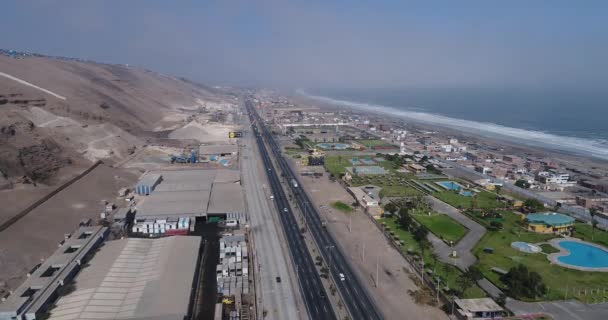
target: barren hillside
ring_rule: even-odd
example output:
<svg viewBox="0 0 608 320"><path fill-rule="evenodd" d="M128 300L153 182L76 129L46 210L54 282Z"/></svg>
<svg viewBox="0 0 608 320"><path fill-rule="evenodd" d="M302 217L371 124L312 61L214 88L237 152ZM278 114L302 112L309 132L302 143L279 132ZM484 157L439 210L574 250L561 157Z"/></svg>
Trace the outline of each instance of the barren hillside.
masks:
<svg viewBox="0 0 608 320"><path fill-rule="evenodd" d="M146 142L149 138L163 137L165 131L179 128L190 121L187 111L220 106L230 102L232 98L219 91L186 81L144 70L125 66L61 60L48 58L32 57L21 59L0 56L0 189L9 188L20 183L52 183L57 171L78 164L84 165L100 160L118 161Z"/></svg>

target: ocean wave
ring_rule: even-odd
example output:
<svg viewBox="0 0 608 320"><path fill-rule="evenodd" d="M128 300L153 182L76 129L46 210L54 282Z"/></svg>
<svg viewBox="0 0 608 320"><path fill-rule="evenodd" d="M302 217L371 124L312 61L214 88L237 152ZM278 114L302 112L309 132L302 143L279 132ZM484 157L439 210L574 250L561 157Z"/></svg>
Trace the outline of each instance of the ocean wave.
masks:
<svg viewBox="0 0 608 320"><path fill-rule="evenodd" d="M493 123L481 122L448 117L430 113L411 110L402 110L392 107L334 99L327 97L309 94L302 90L298 90L298 93L310 98L327 103L345 106L360 110L378 112L399 116L403 118L417 121L423 123L439 125L467 132L518 141L525 144L544 147L556 150L578 154L582 154L608 160L608 141L603 139L587 139L568 136L563 136L545 132L509 127Z"/></svg>

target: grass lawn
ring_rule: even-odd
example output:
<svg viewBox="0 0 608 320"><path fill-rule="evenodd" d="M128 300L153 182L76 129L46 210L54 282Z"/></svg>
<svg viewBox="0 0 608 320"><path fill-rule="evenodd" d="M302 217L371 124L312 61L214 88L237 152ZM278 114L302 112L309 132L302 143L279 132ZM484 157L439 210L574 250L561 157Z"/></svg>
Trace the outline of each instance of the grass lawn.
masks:
<svg viewBox="0 0 608 320"><path fill-rule="evenodd" d="M560 250L549 244L541 244L540 247L542 248L542 252L548 254L556 253L560 251Z"/></svg>
<svg viewBox="0 0 608 320"><path fill-rule="evenodd" d="M392 145L382 140L378 139L365 139L361 140L356 140L356 142L361 144L369 148L377 146L387 146Z"/></svg>
<svg viewBox="0 0 608 320"><path fill-rule="evenodd" d="M446 283L449 288L458 288L457 279L462 276L462 272L454 266L439 261L432 258L433 255L431 250L424 250L424 258L426 269L434 270L435 275L439 276L442 280L441 287L446 287ZM420 247L413 237L411 233L406 230L401 229L399 225L396 222L396 218L392 217L378 219L378 222L382 223L383 222L398 236L400 240L404 241L403 249L420 254ZM487 297L484 291L476 285L475 285L465 291L463 298L476 298Z"/></svg>
<svg viewBox="0 0 608 320"><path fill-rule="evenodd" d="M499 279L499 275L490 270L494 267L498 267L507 271L518 264L524 264L531 270L539 273L548 289L547 295L539 300L563 300L566 296L566 289L568 289L568 298L576 298L584 302L594 302L608 297L601 293L590 294L590 289L602 289L608 287L608 273L579 271L550 264L545 254L539 253L533 254L521 252L510 247L513 241L522 241L532 243L544 242L556 236L541 234L526 231L519 226L519 217L512 213L504 213L503 230L497 231L488 231L472 251L478 258L478 265L485 276L497 286L504 288L504 284ZM494 253L486 253L482 250L487 247L494 248ZM586 287L588 294L578 296L575 292L584 292Z"/></svg>
<svg viewBox="0 0 608 320"><path fill-rule="evenodd" d="M354 177L351 183L353 186L374 185L381 187L380 196L381 198L388 197L402 197L415 196L420 194L419 191L409 186L406 182L409 178L407 175L399 173L394 173L389 175L377 176Z"/></svg>
<svg viewBox="0 0 608 320"><path fill-rule="evenodd" d="M608 247L608 232L598 229L592 230L592 226L585 223L576 222L575 225L575 237L580 238L586 241L593 242Z"/></svg>
<svg viewBox="0 0 608 320"><path fill-rule="evenodd" d="M331 203L331 207L332 207L337 210L341 211L345 213L351 213L353 210L353 208L349 205L345 203L340 201L336 201Z"/></svg>
<svg viewBox="0 0 608 320"><path fill-rule="evenodd" d="M346 155L342 156L325 156L325 168L332 174L337 177L341 174L345 172L345 167L352 166L352 163L348 160L352 157Z"/></svg>
<svg viewBox="0 0 608 320"><path fill-rule="evenodd" d="M412 217L418 221L439 238L443 239L448 242L452 241L456 244L468 231L466 228L453 219L447 215L443 214L434 214L430 215L413 215Z"/></svg>
<svg viewBox="0 0 608 320"><path fill-rule="evenodd" d="M434 192L433 196L457 208L465 208L463 209L471 208L471 204L473 200L473 197L462 196L455 192L451 191L442 191L440 192ZM485 209L504 208L504 204L496 200L496 195L486 191L482 191L477 194L477 207Z"/></svg>

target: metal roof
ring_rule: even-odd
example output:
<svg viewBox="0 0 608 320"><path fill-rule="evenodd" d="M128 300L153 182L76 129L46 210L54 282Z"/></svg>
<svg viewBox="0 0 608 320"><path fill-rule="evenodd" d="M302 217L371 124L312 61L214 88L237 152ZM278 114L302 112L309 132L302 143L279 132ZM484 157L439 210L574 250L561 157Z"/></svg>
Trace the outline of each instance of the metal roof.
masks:
<svg viewBox="0 0 608 320"><path fill-rule="evenodd" d="M479 298L475 299L455 299L453 302L466 312L492 312L501 311L504 309L498 305L495 301L489 298Z"/></svg>
<svg viewBox="0 0 608 320"><path fill-rule="evenodd" d="M569 216L563 214L552 212L548 213L538 213L528 214L526 217L527 220L532 223L543 223L552 226L558 226L571 224L576 220Z"/></svg>
<svg viewBox="0 0 608 320"><path fill-rule="evenodd" d="M199 148L199 154L206 155L216 155L220 154L237 153L238 151L238 145L234 144L222 144L220 145L201 145Z"/></svg>
<svg viewBox="0 0 608 320"><path fill-rule="evenodd" d="M241 185L237 183L214 183L211 193L208 210L208 214L223 214L231 212L245 212L245 203L243 190Z"/></svg>
<svg viewBox="0 0 608 320"><path fill-rule="evenodd" d="M106 227L94 226L96 227L81 227L77 230L49 257L8 297L6 301L0 303L0 319L10 319L14 316L25 314L32 315L38 312L46 306L48 302L52 300L57 290L62 286L68 283L74 274L79 269L84 256L96 247L104 238L108 231ZM29 295L33 289L33 294Z"/></svg>
<svg viewBox="0 0 608 320"><path fill-rule="evenodd" d="M199 216L203 216L207 214L207 210L210 194L209 190L191 191L167 192L156 192L145 198L143 202L137 211L137 217L164 217L177 216L182 217Z"/></svg>
<svg viewBox="0 0 608 320"><path fill-rule="evenodd" d="M110 241L106 243L77 277L75 283L75 290L59 299L49 318L53 320L69 319L183 319L187 314L201 237L179 236L154 239L141 239L133 238Z"/></svg>

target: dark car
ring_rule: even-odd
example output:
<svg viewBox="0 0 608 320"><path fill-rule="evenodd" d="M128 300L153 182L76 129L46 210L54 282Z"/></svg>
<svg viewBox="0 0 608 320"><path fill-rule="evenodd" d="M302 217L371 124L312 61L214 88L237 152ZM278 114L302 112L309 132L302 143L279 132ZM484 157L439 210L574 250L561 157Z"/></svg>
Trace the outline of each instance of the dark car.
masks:
<svg viewBox="0 0 608 320"><path fill-rule="evenodd" d="M320 290L319 295L320 297L324 299L326 296L324 290Z"/></svg>
<svg viewBox="0 0 608 320"><path fill-rule="evenodd" d="M281 282L281 277L276 277L276 282L279 283Z"/></svg>

